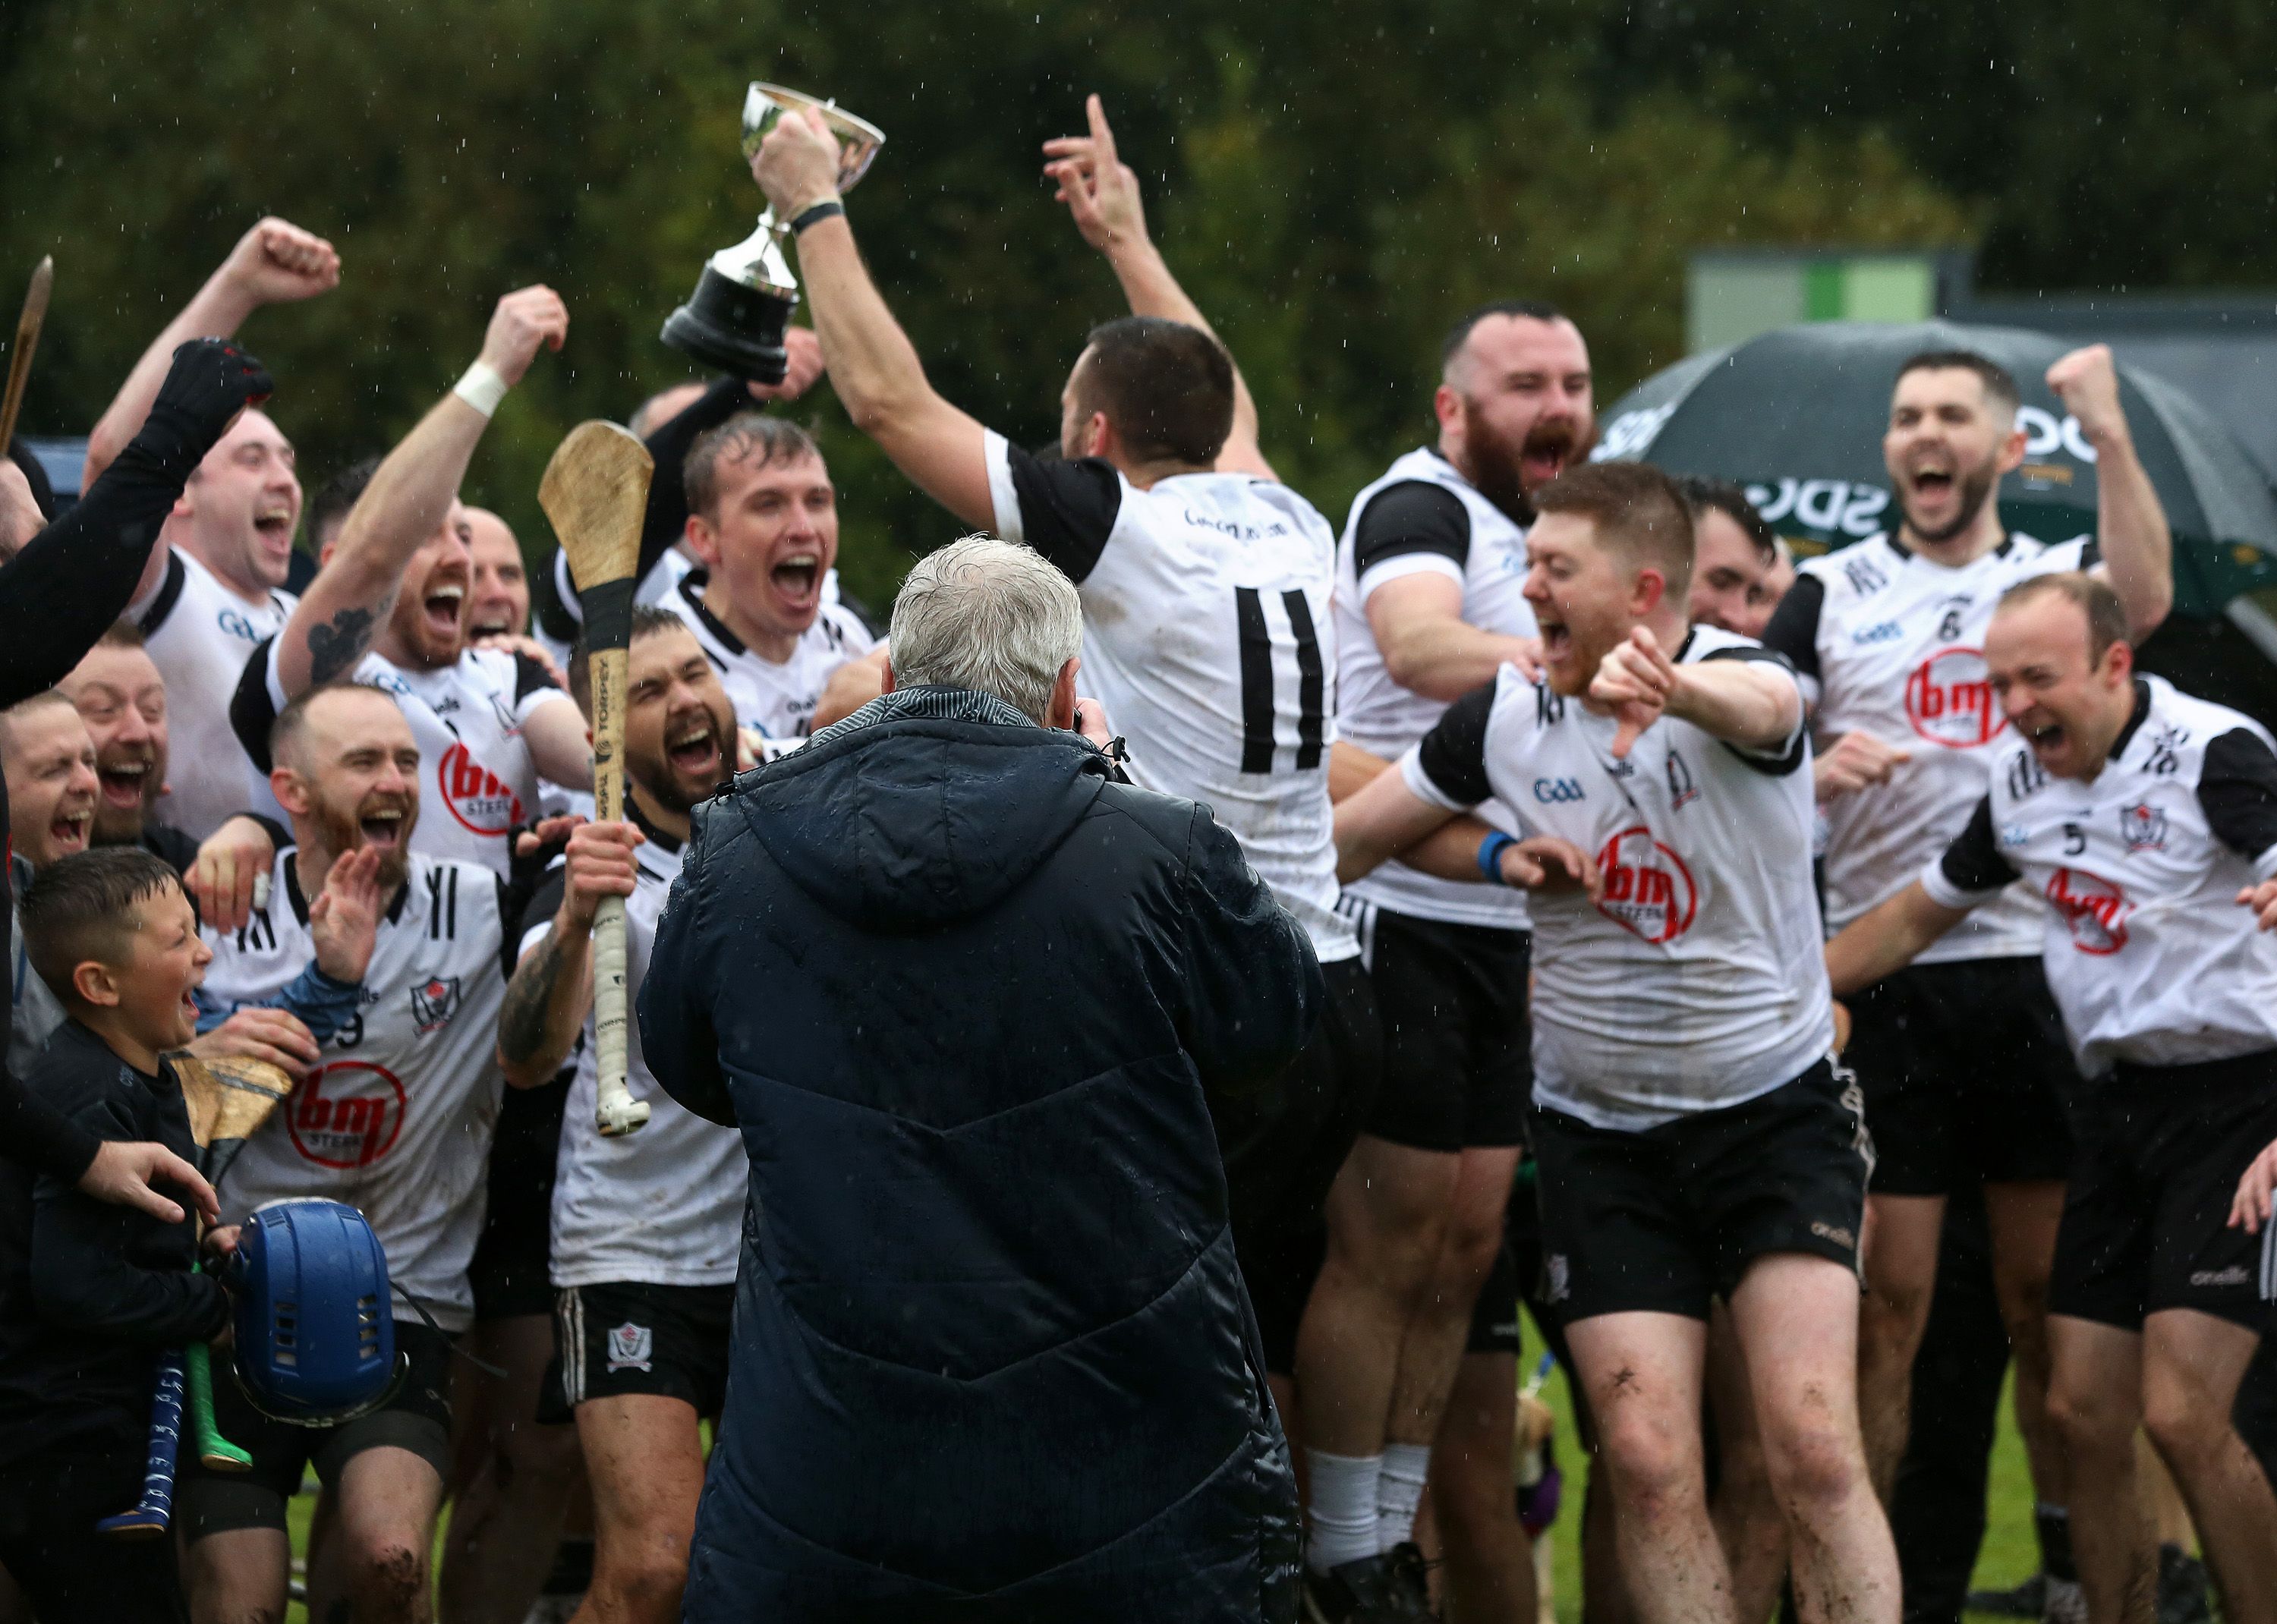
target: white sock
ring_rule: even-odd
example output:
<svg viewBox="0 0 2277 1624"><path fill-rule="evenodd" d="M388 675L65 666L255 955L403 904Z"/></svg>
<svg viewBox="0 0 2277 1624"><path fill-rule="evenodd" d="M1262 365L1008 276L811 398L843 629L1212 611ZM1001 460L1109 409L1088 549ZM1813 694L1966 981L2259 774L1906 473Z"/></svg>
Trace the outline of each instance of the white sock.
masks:
<svg viewBox="0 0 2277 1624"><path fill-rule="evenodd" d="M1308 1449L1308 1523L1307 1567L1318 1573L1377 1555L1378 1482L1382 1464L1382 1456L1349 1457Z"/></svg>
<svg viewBox="0 0 2277 1624"><path fill-rule="evenodd" d="M1397 1544L1410 1540L1428 1474L1431 1451L1428 1446L1392 1442L1386 1445L1377 1491L1376 1549L1386 1553Z"/></svg>

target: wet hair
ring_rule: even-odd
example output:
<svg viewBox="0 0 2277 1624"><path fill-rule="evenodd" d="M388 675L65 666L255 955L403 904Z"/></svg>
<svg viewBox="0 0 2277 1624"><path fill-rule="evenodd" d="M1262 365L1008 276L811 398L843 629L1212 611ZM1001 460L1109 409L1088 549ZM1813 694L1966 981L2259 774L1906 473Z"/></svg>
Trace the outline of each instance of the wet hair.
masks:
<svg viewBox="0 0 2277 1624"><path fill-rule="evenodd" d="M897 686L940 686L993 694L1040 725L1047 725L1052 694L1060 672L1080 651L1083 611L1074 585L1053 564L1025 545L976 534L943 547L918 560L903 583L893 610L889 638Z"/></svg>
<svg viewBox="0 0 2277 1624"><path fill-rule="evenodd" d="M1668 596L1680 603L1688 590L1694 546L1691 512L1683 490L1665 474L1647 463L1609 461L1572 467L1534 493L1533 501L1538 514L1569 513L1591 521L1600 542L1619 550L1634 565L1660 569Z"/></svg>
<svg viewBox="0 0 2277 1624"><path fill-rule="evenodd" d="M383 689L345 679L309 687L287 703L272 721L269 736L270 764L299 767L297 750L306 729L308 715L325 696L341 693L361 692L371 694L392 704L395 700Z"/></svg>
<svg viewBox="0 0 2277 1624"><path fill-rule="evenodd" d="M138 623L131 619L123 618L112 623L97 640L95 647L133 649L144 649L147 644L145 634Z"/></svg>
<svg viewBox="0 0 2277 1624"><path fill-rule="evenodd" d="M1724 513L1743 531L1765 566L1775 565L1779 558L1778 538L1741 488L1731 482L1693 474L1678 482L1694 521L1711 510Z"/></svg>
<svg viewBox="0 0 2277 1624"><path fill-rule="evenodd" d="M1199 328L1156 317L1125 316L1092 329L1074 382L1075 397L1084 411L1104 414L1134 463L1171 462L1204 467L1214 464L1232 429L1235 401L1235 373L1231 359L1215 338Z"/></svg>
<svg viewBox="0 0 2277 1624"><path fill-rule="evenodd" d="M338 471L318 489L309 502L308 511L308 532L311 547L320 552L330 535L344 523L380 467L382 457L371 454Z"/></svg>
<svg viewBox="0 0 2277 1624"><path fill-rule="evenodd" d="M139 929L139 907L169 889L181 890L179 877L170 864L141 846L103 846L63 857L40 869L18 900L20 921L29 961L60 999L78 1004L72 971L91 960L117 965L127 939Z"/></svg>
<svg viewBox="0 0 2277 1624"><path fill-rule="evenodd" d="M675 613L653 604L636 604L631 612L628 646L655 634L686 629L686 623ZM590 651L582 634L571 649L567 673L571 697L590 721Z"/></svg>
<svg viewBox="0 0 2277 1624"><path fill-rule="evenodd" d="M2030 577L2007 589L1997 602L1996 614L2041 597L2059 597L2077 606L2085 617L2090 664L2097 664L2113 644L2130 642L2127 611L2113 589L2106 582L2083 572L2066 571Z"/></svg>
<svg viewBox="0 0 2277 1624"><path fill-rule="evenodd" d="M1511 299L1494 301L1476 307L1457 319L1443 338L1441 353L1443 374L1467 344L1474 330L1481 322L1495 316L1531 319L1550 323L1566 319L1563 312L1546 301L1521 299Z"/></svg>
<svg viewBox="0 0 2277 1624"><path fill-rule="evenodd" d="M2022 400L2018 383L2008 370L1989 358L1970 351L1953 349L1919 353L1907 360L1898 370L1898 382L1913 372L1936 370L1965 370L1975 374L1980 381L1984 398L1997 412L2013 418Z"/></svg>
<svg viewBox="0 0 2277 1624"><path fill-rule="evenodd" d="M77 715L76 705L68 694L58 687L51 687L31 694L0 712L0 749L12 747L12 725L17 719L27 717L43 708L57 706L68 709Z"/></svg>
<svg viewBox="0 0 2277 1624"><path fill-rule="evenodd" d="M793 463L810 456L820 459L820 449L804 429L785 419L742 410L697 436L689 447L682 464L683 489L689 512L715 519L719 495L719 466L721 460L739 461L758 451L757 467L763 468L776 462Z"/></svg>

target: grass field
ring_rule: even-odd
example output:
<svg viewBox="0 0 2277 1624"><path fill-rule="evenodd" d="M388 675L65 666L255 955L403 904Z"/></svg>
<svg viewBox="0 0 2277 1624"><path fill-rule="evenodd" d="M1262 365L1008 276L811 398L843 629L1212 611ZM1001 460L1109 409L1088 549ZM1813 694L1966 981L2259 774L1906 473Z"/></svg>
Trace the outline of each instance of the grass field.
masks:
<svg viewBox="0 0 2277 1624"><path fill-rule="evenodd" d="M2024 1454L2013 1424L2007 1395L2003 1393L2000 1427L1992 1464L1987 1532L1976 1570L1976 1588L2007 1588L2028 1577L2037 1566L2037 1555L2031 1526L2032 1495ZM1578 1624L1580 1611L1580 1513L1588 1461L1574 1443L1570 1400L1562 1371L1552 1375L1544 1391L1558 1417L1560 1462L1567 1475L1563 1507L1552 1529L1557 1612L1562 1624ZM304 1493L291 1503L290 1518L296 1554L304 1548L308 1522L314 1505L313 1493ZM1519 1368L1530 1370L1542 1351L1528 1325L1527 1348ZM288 1611L287 1624L306 1624L306 1611L296 1605Z"/></svg>

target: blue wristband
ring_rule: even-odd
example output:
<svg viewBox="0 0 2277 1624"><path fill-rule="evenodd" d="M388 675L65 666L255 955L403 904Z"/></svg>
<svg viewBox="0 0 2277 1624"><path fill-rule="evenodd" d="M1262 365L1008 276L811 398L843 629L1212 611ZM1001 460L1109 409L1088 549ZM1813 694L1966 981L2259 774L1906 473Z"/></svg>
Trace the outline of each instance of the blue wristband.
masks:
<svg viewBox="0 0 2277 1624"><path fill-rule="evenodd" d="M1518 844L1517 839L1507 832L1497 831L1490 834L1478 849L1476 861L1482 877L1490 883L1507 884L1500 871L1499 860L1502 852L1508 847Z"/></svg>

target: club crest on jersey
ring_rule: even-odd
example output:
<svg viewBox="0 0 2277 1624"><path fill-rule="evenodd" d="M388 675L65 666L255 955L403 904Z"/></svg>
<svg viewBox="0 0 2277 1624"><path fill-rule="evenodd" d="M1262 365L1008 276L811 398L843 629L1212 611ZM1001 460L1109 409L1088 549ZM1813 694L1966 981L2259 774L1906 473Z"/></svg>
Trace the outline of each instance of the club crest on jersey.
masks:
<svg viewBox="0 0 2277 1624"><path fill-rule="evenodd" d="M2132 908L2121 887L2093 874L2060 867L2052 873L2045 890L2045 898L2068 926L2078 951L2099 956L2116 953L2128 940L2126 921Z"/></svg>
<svg viewBox="0 0 2277 1624"><path fill-rule="evenodd" d="M652 1371L652 1328L628 1323L607 1330L607 1370L612 1372L632 1368L645 1372Z"/></svg>
<svg viewBox="0 0 2277 1624"><path fill-rule="evenodd" d="M1904 694L1905 709L1910 725L1920 737L1948 748L1965 749L1987 744L2007 725L1996 702L1981 649L1956 645L1942 649L1925 660L1907 679Z"/></svg>
<svg viewBox="0 0 2277 1624"><path fill-rule="evenodd" d="M461 825L478 835L502 836L523 820L523 808L514 790L473 757L463 742L456 742L442 755L438 767L438 786L445 805Z"/></svg>
<svg viewBox="0 0 2277 1624"><path fill-rule="evenodd" d="M446 1026L458 1012L463 999L461 977L432 977L410 988L410 998L415 1023L419 1035L426 1036Z"/></svg>
<svg viewBox="0 0 2277 1624"><path fill-rule="evenodd" d="M1603 885L1599 911L1649 943L1664 944L1682 935L1691 925L1697 911L1697 889L1687 866L1672 849L1656 840L1648 828L1638 824L1612 836L1597 856Z"/></svg>
<svg viewBox="0 0 2277 1624"><path fill-rule="evenodd" d="M292 1094L284 1112L291 1141L304 1157L326 1167L346 1169L369 1167L385 1157L400 1136L404 1119L406 1095L394 1074L374 1063L338 1059L313 1071Z"/></svg>
<svg viewBox="0 0 2277 1624"><path fill-rule="evenodd" d="M2146 850L2164 850L2167 843L2167 820L2163 811L2146 803L2138 804L2121 809L2121 833L2130 854Z"/></svg>

